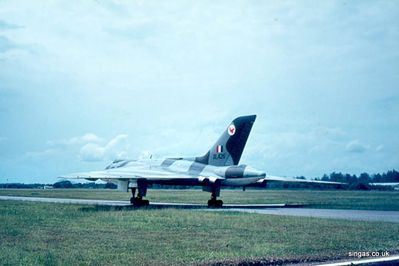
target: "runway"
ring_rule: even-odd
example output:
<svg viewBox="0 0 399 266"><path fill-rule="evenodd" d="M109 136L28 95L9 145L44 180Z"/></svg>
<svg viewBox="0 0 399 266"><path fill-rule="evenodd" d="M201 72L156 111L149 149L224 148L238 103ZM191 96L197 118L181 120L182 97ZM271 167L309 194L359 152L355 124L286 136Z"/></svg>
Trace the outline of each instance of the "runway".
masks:
<svg viewBox="0 0 399 266"><path fill-rule="evenodd" d="M300 208L276 208L256 209L252 209L233 208L229 209L226 209L226 211L235 211L253 213L275 215L285 215L292 216L313 217L319 218L340 219L353 220L362 221L371 221L388 222L399 223L399 211L386 211L364 210L351 210L329 209L322 209Z"/></svg>
<svg viewBox="0 0 399 266"><path fill-rule="evenodd" d="M104 200L81 199L77 199L57 198L33 197L32 197L10 196L0 196L0 200L24 201L33 202L55 203L68 204L74 204L102 206L131 206L130 202L126 201Z"/></svg>
<svg viewBox="0 0 399 266"><path fill-rule="evenodd" d="M151 202L149 208L172 208L195 209L203 209L209 211L234 211L250 213L254 213L272 215L281 215L305 217L310 217L334 219L340 219L364 221L369 221L388 222L399 223L399 211L385 211L363 210L319 209L303 208L303 205L271 204L224 204L223 208L209 209L205 204L179 203ZM122 208L133 208L129 201L100 200L84 199L47 198L39 197L0 196L0 200L24 201L35 202L71 204L98 206Z"/></svg>
<svg viewBox="0 0 399 266"><path fill-rule="evenodd" d="M53 198L37 197L8 196L0 196L0 200L24 201L35 202L54 203L69 204L90 205L99 206L122 207L133 207L129 201L104 200L84 199ZM224 204L223 209L233 209L231 208L249 209L279 208L290 207L292 208L305 206L304 205L294 204ZM181 203L159 202L150 202L150 207L159 208L176 208L199 209L208 209L207 205L202 204L188 203Z"/></svg>

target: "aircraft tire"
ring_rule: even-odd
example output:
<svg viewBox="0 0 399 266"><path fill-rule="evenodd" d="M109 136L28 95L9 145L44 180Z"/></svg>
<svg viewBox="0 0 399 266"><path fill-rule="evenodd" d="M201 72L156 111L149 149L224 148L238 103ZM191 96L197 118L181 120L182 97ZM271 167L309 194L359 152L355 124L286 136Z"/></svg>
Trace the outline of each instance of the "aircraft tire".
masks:
<svg viewBox="0 0 399 266"><path fill-rule="evenodd" d="M131 198L130 200L131 204L135 206L136 207L140 207L147 206L149 205L149 201L147 200L145 200L137 198Z"/></svg>
<svg viewBox="0 0 399 266"><path fill-rule="evenodd" d="M223 205L223 201L221 200L214 200L210 199L212 200L208 200L208 207L211 208L221 208Z"/></svg>

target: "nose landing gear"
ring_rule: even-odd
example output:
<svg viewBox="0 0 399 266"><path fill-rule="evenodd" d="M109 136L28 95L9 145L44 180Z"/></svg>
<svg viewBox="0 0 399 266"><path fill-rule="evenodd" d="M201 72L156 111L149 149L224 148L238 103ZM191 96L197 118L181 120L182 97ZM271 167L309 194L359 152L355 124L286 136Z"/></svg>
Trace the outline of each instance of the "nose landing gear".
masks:
<svg viewBox="0 0 399 266"><path fill-rule="evenodd" d="M149 205L149 201L148 200L144 200L143 197L140 192L140 188L137 197L135 197L136 188L133 188L131 189L132 193L132 197L130 198L130 202L133 206L138 207L148 206Z"/></svg>

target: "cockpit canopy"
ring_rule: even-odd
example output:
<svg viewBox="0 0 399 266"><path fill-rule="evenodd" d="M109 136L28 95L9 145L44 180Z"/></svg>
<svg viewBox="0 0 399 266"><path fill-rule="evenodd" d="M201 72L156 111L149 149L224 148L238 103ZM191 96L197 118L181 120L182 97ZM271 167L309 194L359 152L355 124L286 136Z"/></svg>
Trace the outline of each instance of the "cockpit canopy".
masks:
<svg viewBox="0 0 399 266"><path fill-rule="evenodd" d="M105 168L106 170L110 169L117 168L124 166L132 160L121 159L117 159L115 160L109 165Z"/></svg>

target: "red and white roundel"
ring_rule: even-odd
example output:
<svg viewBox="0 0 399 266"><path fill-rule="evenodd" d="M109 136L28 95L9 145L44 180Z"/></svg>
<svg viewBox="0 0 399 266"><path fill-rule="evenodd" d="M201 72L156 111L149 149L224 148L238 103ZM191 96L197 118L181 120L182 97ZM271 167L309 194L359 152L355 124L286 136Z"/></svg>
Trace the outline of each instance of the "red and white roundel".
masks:
<svg viewBox="0 0 399 266"><path fill-rule="evenodd" d="M228 127L228 134L231 136L235 134L236 130L235 126L236 125L232 124Z"/></svg>

